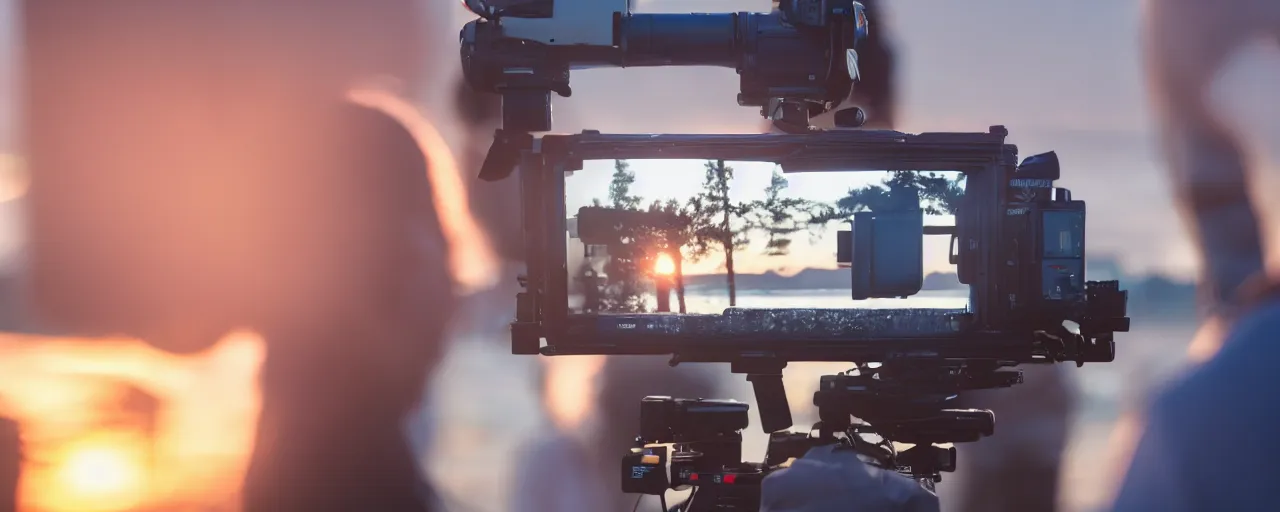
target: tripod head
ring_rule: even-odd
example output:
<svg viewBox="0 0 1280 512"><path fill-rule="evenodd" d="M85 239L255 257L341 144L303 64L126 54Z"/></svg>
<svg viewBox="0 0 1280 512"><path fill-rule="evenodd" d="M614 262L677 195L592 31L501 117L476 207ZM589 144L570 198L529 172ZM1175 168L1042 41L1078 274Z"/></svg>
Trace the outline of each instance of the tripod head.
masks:
<svg viewBox="0 0 1280 512"><path fill-rule="evenodd" d="M1014 386L1022 382L1022 371L1005 369L998 361L969 361L949 363L945 361L917 362L863 363L847 373L822 376L812 399L821 421L810 430L815 433L808 446L842 443L876 459L882 467L899 471L921 481L940 482L940 472L955 471L955 453L953 448L942 448L936 445L977 441L994 433L995 419L990 410L957 409L948 407L961 392ZM747 374L753 384L760 409L762 427L777 439L779 431L793 426L779 367L777 372ZM883 441L878 445L889 450L871 450L874 446L863 439L863 435L875 435ZM915 445L901 454L893 450L893 443Z"/></svg>
<svg viewBox="0 0 1280 512"><path fill-rule="evenodd" d="M629 493L660 494L669 489L696 488L687 510L712 510L707 504L729 510L755 510L759 505L759 486L764 477L818 446L832 445L853 451L872 464L907 475L931 491L943 472L956 470L956 449L942 444L973 442L994 434L995 418L991 411L947 407L962 391L1008 387L1023 382L1020 370L1007 370L999 361L863 363L847 373L822 376L813 400L821 420L806 433L789 432L792 422L781 377L784 364L765 361L734 364L734 372L747 374L754 387L763 430L771 435L764 463L741 462L741 431L748 426L748 405L734 400L699 400L647 397L641 403L641 435L637 437L637 447L623 459L622 490ZM898 452L900 444L914 445Z"/></svg>

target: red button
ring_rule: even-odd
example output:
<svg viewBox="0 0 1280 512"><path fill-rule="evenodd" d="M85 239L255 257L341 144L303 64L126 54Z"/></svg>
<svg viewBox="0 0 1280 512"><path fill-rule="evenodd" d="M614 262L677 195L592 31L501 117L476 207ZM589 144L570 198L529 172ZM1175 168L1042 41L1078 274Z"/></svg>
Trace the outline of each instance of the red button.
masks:
<svg viewBox="0 0 1280 512"><path fill-rule="evenodd" d="M736 480L736 475L734 474L725 474L723 478L723 483L726 484L733 484Z"/></svg>
<svg viewBox="0 0 1280 512"><path fill-rule="evenodd" d="M700 476L696 473L694 473L689 476L689 481L698 481Z"/></svg>

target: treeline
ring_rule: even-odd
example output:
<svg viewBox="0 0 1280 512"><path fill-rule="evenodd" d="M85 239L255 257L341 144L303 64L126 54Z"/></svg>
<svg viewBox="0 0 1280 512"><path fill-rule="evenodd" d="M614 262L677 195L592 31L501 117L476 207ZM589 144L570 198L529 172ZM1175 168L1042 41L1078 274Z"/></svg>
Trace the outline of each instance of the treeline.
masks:
<svg viewBox="0 0 1280 512"><path fill-rule="evenodd" d="M592 309L619 312L645 312L642 286L656 254L665 253L675 260L676 292L680 309L684 311L683 263L699 261L714 254L723 255L730 306L736 306L734 255L748 248L752 234L767 237L762 255L772 257L787 256L794 238L805 231L815 240L830 223L850 218L854 212L882 211L899 206L903 197L913 198L925 213L933 215L954 214L963 193L963 176L953 180L933 172L900 171L891 173L882 182L848 190L846 195L833 203L784 196L789 181L776 169L762 200L736 201L729 196L734 169L721 160L705 162L702 189L687 200L656 200L643 207L645 199L633 194L632 187L636 178L627 161L616 160L607 201L593 200L594 206L665 214L674 221L665 223L660 229L643 226L629 226L624 236L631 246L642 250L612 252L604 270L608 282L599 283L599 292L591 294ZM595 279L588 262L584 262L579 278Z"/></svg>

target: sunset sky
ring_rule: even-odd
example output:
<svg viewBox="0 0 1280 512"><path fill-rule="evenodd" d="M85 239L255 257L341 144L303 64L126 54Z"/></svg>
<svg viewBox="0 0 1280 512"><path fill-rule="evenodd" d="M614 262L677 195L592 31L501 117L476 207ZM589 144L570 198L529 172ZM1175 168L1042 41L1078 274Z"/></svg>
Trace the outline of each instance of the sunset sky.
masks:
<svg viewBox="0 0 1280 512"><path fill-rule="evenodd" d="M1089 241L1091 254L1115 253L1130 270L1187 274L1195 263L1168 198L1167 188L1155 157L1141 78L1136 29L1140 3L1132 0L1082 0L1067 2L1020 0L889 0L889 19L872 20L893 26L901 55L904 131L983 131L992 124L1005 124L1023 156L1056 149L1064 166L1064 185L1089 204ZM556 102L557 131L570 132L586 128L618 132L748 132L756 128L757 112L736 106L737 78L733 70L705 68L594 70L574 73L574 97ZM1265 137L1280 134L1279 106L1260 95L1279 78L1276 55L1253 53L1225 81L1224 108ZM700 162L636 162L638 194L646 198L687 197L702 177ZM0 152L14 152L12 74L14 36L11 0L0 0ZM818 199L834 199L870 175L790 175L792 194ZM722 11L767 9L767 0L639 0L637 11ZM570 204L604 196L610 162L596 162L573 178L577 192ZM805 240L799 241L794 261L757 258L746 265L757 269L816 264L830 260L830 242L809 250ZM745 199L767 185L769 166L738 164L740 177L733 189ZM11 207L0 210L0 247L12 247L16 231ZM456 56L454 31L438 31L440 52ZM453 0L426 0L452 5L459 25L468 18Z"/></svg>

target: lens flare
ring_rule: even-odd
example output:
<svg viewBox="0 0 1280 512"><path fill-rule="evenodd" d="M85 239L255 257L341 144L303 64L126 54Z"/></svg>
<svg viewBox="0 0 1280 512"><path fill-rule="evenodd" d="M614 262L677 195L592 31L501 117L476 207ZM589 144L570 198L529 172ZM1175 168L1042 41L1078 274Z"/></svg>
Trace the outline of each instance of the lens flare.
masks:
<svg viewBox="0 0 1280 512"><path fill-rule="evenodd" d="M127 491L137 483L137 467L124 451L118 448L102 446L102 447L83 448L71 454L64 465L63 477L69 488L75 492L90 495L98 495L113 494Z"/></svg>
<svg viewBox="0 0 1280 512"><path fill-rule="evenodd" d="M654 271L656 275L671 275L675 273L675 263L672 257L666 253L661 253L656 257Z"/></svg>
<svg viewBox="0 0 1280 512"><path fill-rule="evenodd" d="M100 434L91 436L70 444L53 462L56 469L55 479L50 483L56 486L57 501L53 509L111 512L133 510L142 504L146 496L144 441L137 437L121 433L108 435Z"/></svg>
<svg viewBox="0 0 1280 512"><path fill-rule="evenodd" d="M606 361L604 356L586 356L560 357L546 358L545 404L555 425L563 432L574 432L579 430L591 413L598 389L596 381Z"/></svg>
<svg viewBox="0 0 1280 512"><path fill-rule="evenodd" d="M24 456L20 486L21 510L45 512L117 512L141 510L235 510L236 494L250 459L260 402L257 377L265 352L263 341L256 333L232 332L204 353L178 356L160 351L139 340L47 337L0 333L0 402L0 413L20 423Z"/></svg>

